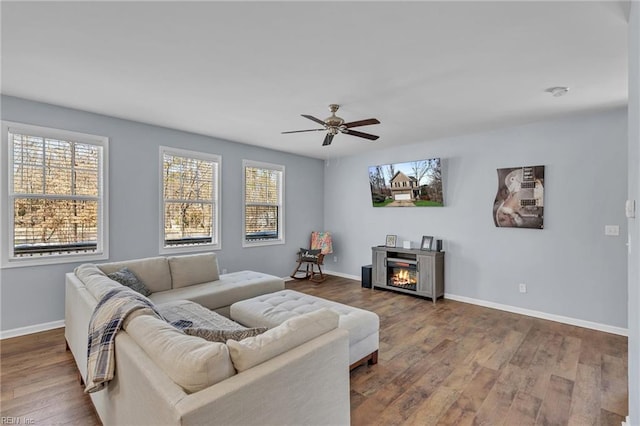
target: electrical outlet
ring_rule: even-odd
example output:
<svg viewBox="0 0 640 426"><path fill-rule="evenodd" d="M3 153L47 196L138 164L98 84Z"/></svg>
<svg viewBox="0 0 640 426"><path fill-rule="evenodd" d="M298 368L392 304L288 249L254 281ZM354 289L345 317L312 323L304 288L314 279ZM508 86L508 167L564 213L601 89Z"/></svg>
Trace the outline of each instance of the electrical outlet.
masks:
<svg viewBox="0 0 640 426"><path fill-rule="evenodd" d="M605 225L605 235L608 236L619 236L619 226L617 225Z"/></svg>
<svg viewBox="0 0 640 426"><path fill-rule="evenodd" d="M519 292L522 293L526 293L527 291L526 284L524 283L520 283L519 286Z"/></svg>
<svg viewBox="0 0 640 426"><path fill-rule="evenodd" d="M227 269L225 268L222 269L222 274L227 274Z"/></svg>
<svg viewBox="0 0 640 426"><path fill-rule="evenodd" d="M336 263L338 262L338 256L333 256L333 262Z"/></svg>

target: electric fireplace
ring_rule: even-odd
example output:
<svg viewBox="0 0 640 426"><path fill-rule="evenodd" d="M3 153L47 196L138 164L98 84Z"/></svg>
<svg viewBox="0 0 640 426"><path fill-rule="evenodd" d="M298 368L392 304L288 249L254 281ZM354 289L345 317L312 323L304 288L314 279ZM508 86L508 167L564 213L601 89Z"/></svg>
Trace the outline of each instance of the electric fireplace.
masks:
<svg viewBox="0 0 640 426"><path fill-rule="evenodd" d="M401 288L406 290L417 291L418 273L417 260L398 258L387 258L387 274L388 280L387 285L392 287Z"/></svg>
<svg viewBox="0 0 640 426"><path fill-rule="evenodd" d="M381 246L372 247L372 273L371 278L372 288L378 288L416 296L431 298L434 304L437 298L444 296L444 252L439 252L419 249Z"/></svg>

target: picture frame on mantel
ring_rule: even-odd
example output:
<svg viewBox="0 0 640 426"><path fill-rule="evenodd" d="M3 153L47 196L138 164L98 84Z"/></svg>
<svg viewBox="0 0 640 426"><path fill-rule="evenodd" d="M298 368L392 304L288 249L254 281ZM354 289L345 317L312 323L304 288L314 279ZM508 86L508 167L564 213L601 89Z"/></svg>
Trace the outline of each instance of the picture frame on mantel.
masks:
<svg viewBox="0 0 640 426"><path fill-rule="evenodd" d="M397 235L387 235L386 237L386 241L385 246L387 247L391 247L395 248L396 247L397 239Z"/></svg>
<svg viewBox="0 0 640 426"><path fill-rule="evenodd" d="M432 251L433 240L433 236L423 236L420 248L422 250Z"/></svg>

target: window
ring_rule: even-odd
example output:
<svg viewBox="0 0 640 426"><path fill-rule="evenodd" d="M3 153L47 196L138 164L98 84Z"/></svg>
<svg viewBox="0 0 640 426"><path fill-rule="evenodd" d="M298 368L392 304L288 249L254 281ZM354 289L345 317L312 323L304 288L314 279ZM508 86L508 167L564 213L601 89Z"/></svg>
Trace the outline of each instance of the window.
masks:
<svg viewBox="0 0 640 426"><path fill-rule="evenodd" d="M3 122L2 131L3 146L1 152L7 156L3 161L2 184L3 200L7 200L7 208L3 209L2 228L8 235L2 238L2 263L4 267L34 265L108 258L107 229L107 169L106 165L108 138L14 123Z"/></svg>
<svg viewBox="0 0 640 426"><path fill-rule="evenodd" d="M283 210L284 166L243 160L244 178L244 228L243 247L260 245L283 244L284 240L283 218L284 214Z"/></svg>
<svg viewBox="0 0 640 426"><path fill-rule="evenodd" d="M217 249L221 248L219 233L219 212L218 191L220 156L170 148L161 146L162 193L161 246L160 253L167 253Z"/></svg>

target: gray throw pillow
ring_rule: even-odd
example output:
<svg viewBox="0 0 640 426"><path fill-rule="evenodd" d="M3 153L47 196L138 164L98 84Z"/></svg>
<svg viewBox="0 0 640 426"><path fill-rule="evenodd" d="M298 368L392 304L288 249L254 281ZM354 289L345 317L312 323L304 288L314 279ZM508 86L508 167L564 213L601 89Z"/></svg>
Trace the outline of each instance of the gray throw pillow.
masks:
<svg viewBox="0 0 640 426"><path fill-rule="evenodd" d="M151 292L139 278L132 272L126 267L125 267L117 271L106 275L111 279L145 296L149 296Z"/></svg>
<svg viewBox="0 0 640 426"><path fill-rule="evenodd" d="M235 329L218 329L196 328L187 328L183 330L186 334L203 338L212 342L220 342L224 343L229 339L239 341L246 338L256 336L268 330L266 327L257 327L259 328Z"/></svg>

